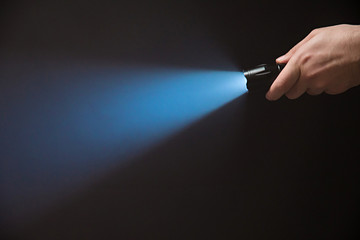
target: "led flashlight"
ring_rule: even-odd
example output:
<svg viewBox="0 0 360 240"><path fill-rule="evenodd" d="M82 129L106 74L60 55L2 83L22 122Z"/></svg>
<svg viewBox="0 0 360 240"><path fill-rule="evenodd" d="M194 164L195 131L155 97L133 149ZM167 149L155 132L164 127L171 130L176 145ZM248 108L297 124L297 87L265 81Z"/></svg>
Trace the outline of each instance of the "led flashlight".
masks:
<svg viewBox="0 0 360 240"><path fill-rule="evenodd" d="M273 82L281 71L285 66L285 64L280 64L275 63L271 64L262 64L252 68L243 71L244 75L247 80L246 86L249 92L263 91L267 91L270 87Z"/></svg>

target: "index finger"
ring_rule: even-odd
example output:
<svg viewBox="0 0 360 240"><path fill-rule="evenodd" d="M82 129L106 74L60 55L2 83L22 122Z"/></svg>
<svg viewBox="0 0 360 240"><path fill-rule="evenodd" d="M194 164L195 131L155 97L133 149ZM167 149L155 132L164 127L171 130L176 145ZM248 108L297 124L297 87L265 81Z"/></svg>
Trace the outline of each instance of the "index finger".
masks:
<svg viewBox="0 0 360 240"><path fill-rule="evenodd" d="M293 61L290 60L283 70L280 73L271 86L269 90L266 95L266 98L271 101L275 100L279 100L278 99L292 88L298 80L300 76L300 69L298 65Z"/></svg>

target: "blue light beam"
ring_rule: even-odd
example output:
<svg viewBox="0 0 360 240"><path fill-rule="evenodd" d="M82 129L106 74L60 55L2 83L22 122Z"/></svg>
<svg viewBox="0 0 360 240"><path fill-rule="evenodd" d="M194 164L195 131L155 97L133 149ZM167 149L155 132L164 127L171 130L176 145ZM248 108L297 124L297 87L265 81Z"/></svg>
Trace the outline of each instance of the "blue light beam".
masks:
<svg viewBox="0 0 360 240"><path fill-rule="evenodd" d="M138 154L237 97L246 92L245 79L242 73L233 71L190 70L136 67L117 68L85 66L79 67L60 67L49 64L34 64L23 67L21 72L13 68L2 69L2 79L17 82L10 87L2 88L1 93L2 102L1 107L3 116L0 121L2 130L0 141L2 147L1 188L2 199L1 214L8 219L16 220L27 213L43 208L61 196L68 194L77 186L89 181L90 177L105 171L110 168L119 166L120 162Z"/></svg>

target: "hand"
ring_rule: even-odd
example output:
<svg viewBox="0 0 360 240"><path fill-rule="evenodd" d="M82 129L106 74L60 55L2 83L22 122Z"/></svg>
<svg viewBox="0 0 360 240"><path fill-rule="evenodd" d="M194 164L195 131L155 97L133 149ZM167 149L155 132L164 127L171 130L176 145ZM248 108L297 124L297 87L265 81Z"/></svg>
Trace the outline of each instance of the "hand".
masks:
<svg viewBox="0 0 360 240"><path fill-rule="evenodd" d="M285 94L289 99L293 99L297 98L306 92L311 95L317 95L323 92L330 94L338 94L344 92L350 88L360 84L360 26L352 25L338 25L334 26L322 28L313 30L309 35L295 46L287 53L276 60L279 64L286 64L285 68L281 72L270 88L265 97L269 100L276 100Z"/></svg>

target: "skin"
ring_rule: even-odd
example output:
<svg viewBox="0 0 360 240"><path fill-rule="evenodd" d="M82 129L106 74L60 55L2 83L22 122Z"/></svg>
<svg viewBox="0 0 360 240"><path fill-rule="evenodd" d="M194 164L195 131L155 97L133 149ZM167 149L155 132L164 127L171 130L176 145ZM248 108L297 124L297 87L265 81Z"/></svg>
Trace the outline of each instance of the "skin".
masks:
<svg viewBox="0 0 360 240"><path fill-rule="evenodd" d="M342 24L313 30L309 35L295 46L287 53L276 60L279 64L287 64L273 83L266 95L266 98L271 101L276 100L285 95L290 99L295 99L306 92L311 95L318 95L324 92L330 94L339 94L344 92L353 87L360 85L360 25L348 25Z"/></svg>

